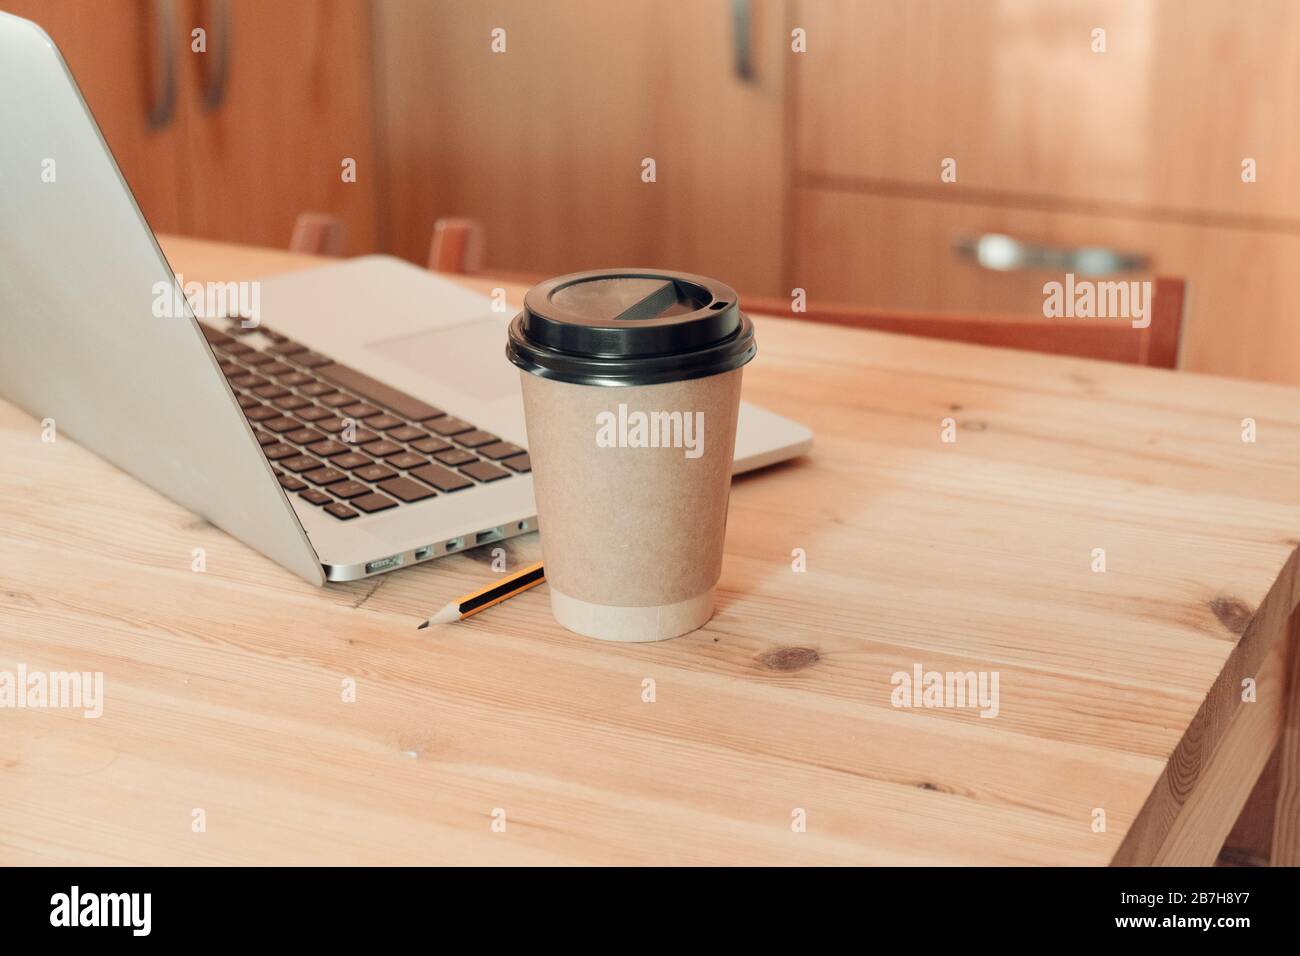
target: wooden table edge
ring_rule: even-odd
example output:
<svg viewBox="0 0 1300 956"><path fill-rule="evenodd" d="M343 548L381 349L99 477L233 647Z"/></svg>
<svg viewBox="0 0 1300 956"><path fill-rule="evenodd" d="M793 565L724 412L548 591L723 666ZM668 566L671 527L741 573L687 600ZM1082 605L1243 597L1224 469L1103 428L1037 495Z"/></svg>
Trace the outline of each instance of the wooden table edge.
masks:
<svg viewBox="0 0 1300 956"><path fill-rule="evenodd" d="M1299 547L1291 555L1230 654L1220 674L1180 740L1112 860L1111 866L1212 865L1274 750L1281 744L1281 779L1274 801L1273 865L1300 864L1300 800L1297 767L1300 762L1300 681L1296 680L1300 656L1300 616L1297 612L1300 556ZM1248 678L1255 680L1256 698L1245 701L1244 682ZM1188 817L1195 817L1199 826L1188 826ZM1260 709L1261 713L1245 713L1246 707Z"/></svg>

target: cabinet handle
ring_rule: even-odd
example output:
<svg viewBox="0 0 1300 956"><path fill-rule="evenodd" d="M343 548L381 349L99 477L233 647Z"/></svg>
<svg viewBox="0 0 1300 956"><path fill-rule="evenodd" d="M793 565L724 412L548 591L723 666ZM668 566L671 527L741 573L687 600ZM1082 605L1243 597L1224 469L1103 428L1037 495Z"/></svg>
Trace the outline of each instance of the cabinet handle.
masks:
<svg viewBox="0 0 1300 956"><path fill-rule="evenodd" d="M1056 272L1069 272L1081 275L1102 275L1143 270L1147 267L1149 259L1145 255L1125 252L1099 247L1060 248L1024 242L1002 234L991 233L972 238L957 239L954 244L955 252L986 269L1002 272L1036 270Z"/></svg>
<svg viewBox="0 0 1300 956"><path fill-rule="evenodd" d="M148 119L149 126L154 129L162 129L170 125L174 115L176 99L176 55L175 12L173 0L153 0L154 58L151 80L151 98Z"/></svg>
<svg viewBox="0 0 1300 956"><path fill-rule="evenodd" d="M751 0L731 0L733 52L734 69L737 77L744 82L754 82L756 78L752 61L752 46L751 23L752 15Z"/></svg>
<svg viewBox="0 0 1300 956"><path fill-rule="evenodd" d="M211 111L219 108L224 101L227 92L230 50L232 43L232 33L230 0L211 0L212 15L211 20L210 40L211 58L208 62L203 93L204 108Z"/></svg>

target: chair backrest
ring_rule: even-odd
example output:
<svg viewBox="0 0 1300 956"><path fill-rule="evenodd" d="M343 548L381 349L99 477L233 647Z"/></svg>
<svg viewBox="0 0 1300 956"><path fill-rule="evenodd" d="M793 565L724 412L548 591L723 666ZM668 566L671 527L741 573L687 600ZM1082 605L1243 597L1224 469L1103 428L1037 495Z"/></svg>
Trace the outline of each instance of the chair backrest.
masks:
<svg viewBox="0 0 1300 956"><path fill-rule="evenodd" d="M742 306L747 312L957 341L1173 369L1178 365L1185 301L1185 280L1173 277L1155 277L1145 325L1139 328L1127 319L1062 319L1033 316L1013 317L888 311L841 305L815 305L802 312L793 312L791 300L741 295ZM481 270L485 252L484 231L476 219L447 217L436 221L431 247L428 268L437 271L471 276ZM498 276L527 284L538 281L540 277L503 273Z"/></svg>
<svg viewBox="0 0 1300 956"><path fill-rule="evenodd" d="M303 212L297 216L289 247L290 251L301 253L332 256L341 256L344 248L344 227L342 221L337 217L327 214L312 212Z"/></svg>
<svg viewBox="0 0 1300 956"><path fill-rule="evenodd" d="M1185 282L1182 278L1155 277L1145 327L1135 328L1131 320L1119 318L1068 319L894 312L837 305L811 306L805 312L793 312L790 300L741 296L742 306L749 312L928 337L1173 369L1177 367L1184 312Z"/></svg>
<svg viewBox="0 0 1300 956"><path fill-rule="evenodd" d="M430 270L454 274L471 275L480 271L484 262L485 244L483 227L475 220L466 218L444 217L436 221L431 242L428 264Z"/></svg>

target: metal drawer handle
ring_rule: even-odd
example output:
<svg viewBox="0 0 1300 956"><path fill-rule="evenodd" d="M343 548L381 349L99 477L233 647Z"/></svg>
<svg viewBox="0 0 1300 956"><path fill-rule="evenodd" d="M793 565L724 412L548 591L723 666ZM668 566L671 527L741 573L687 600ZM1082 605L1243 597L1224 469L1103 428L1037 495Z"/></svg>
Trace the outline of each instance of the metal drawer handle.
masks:
<svg viewBox="0 0 1300 956"><path fill-rule="evenodd" d="M1148 266L1147 256L1099 247L1060 248L1024 242L1002 234L990 233L974 238L959 239L953 244L957 253L986 269L1003 272L1034 270L1073 273L1079 275L1102 275L1143 270Z"/></svg>
<svg viewBox="0 0 1300 956"><path fill-rule="evenodd" d="M736 76L744 82L754 82L755 74L752 59L752 49L751 0L731 0L734 69Z"/></svg>
<svg viewBox="0 0 1300 956"><path fill-rule="evenodd" d="M212 0L213 11L210 47L213 51L212 58L207 65L203 95L204 108L208 110L214 110L220 107L225 99L228 82L229 58L232 41L231 12L229 0Z"/></svg>
<svg viewBox="0 0 1300 956"><path fill-rule="evenodd" d="M173 0L154 0L152 5L155 35L154 40L154 60L151 79L151 97L148 121L151 128L162 129L170 124L174 115L176 100L176 61L175 11Z"/></svg>

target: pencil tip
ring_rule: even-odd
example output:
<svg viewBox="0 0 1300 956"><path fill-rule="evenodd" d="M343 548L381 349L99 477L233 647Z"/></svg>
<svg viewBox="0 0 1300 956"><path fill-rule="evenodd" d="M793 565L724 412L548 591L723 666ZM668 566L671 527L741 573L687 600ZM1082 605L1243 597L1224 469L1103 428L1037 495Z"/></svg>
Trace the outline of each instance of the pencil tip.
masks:
<svg viewBox="0 0 1300 956"><path fill-rule="evenodd" d="M429 621L427 620L417 626L417 629L426 629L429 625Z"/></svg>

